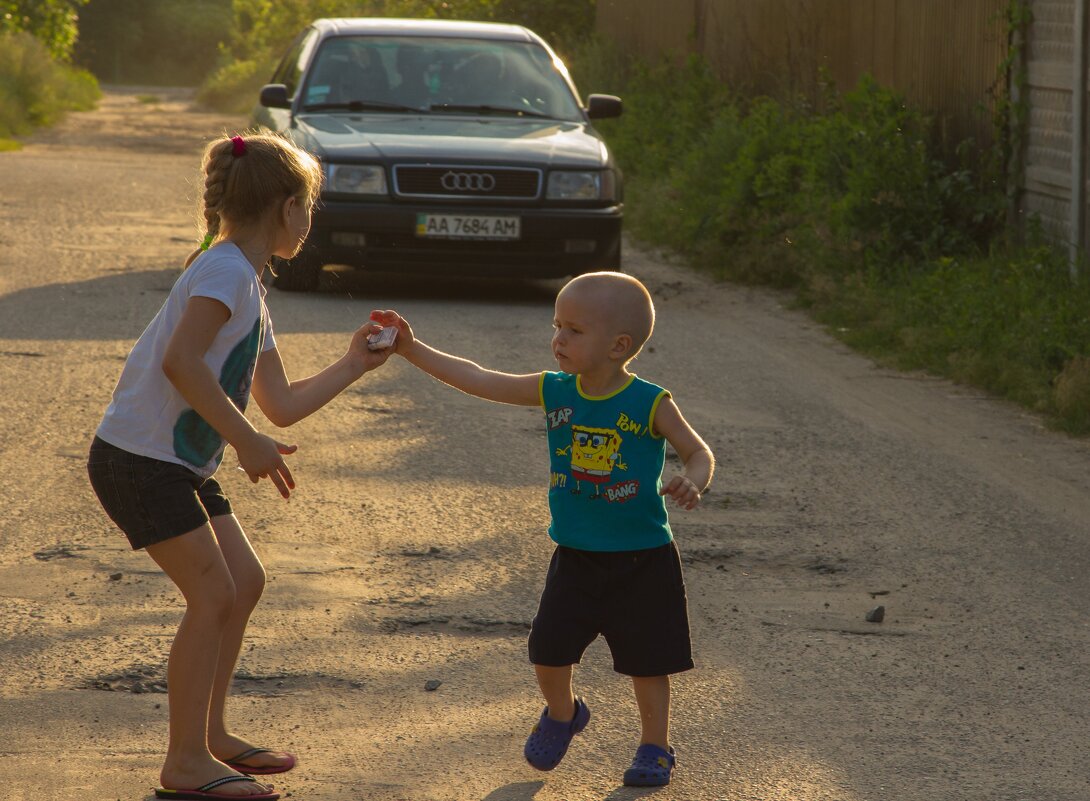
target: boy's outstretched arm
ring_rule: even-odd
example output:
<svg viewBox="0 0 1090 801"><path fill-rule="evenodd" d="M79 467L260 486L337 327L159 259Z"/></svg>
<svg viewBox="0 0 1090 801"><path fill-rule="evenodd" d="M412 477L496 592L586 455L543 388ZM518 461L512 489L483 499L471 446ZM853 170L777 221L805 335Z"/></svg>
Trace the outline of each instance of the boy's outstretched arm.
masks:
<svg viewBox="0 0 1090 801"><path fill-rule="evenodd" d="M535 406L540 404L540 373L518 375L490 370L466 359L439 351L416 339L408 322L393 310L373 311L370 318L385 327L394 326L398 328L398 336L395 346L395 352L420 369L441 381L468 394L496 402L518 405Z"/></svg>
<svg viewBox="0 0 1090 801"><path fill-rule="evenodd" d="M684 418L672 398L666 397L660 403L653 423L657 434L664 436L677 453L684 466L683 473L674 476L664 483L661 494L670 496L682 509L691 510L699 504L702 494L709 487L714 471L714 456L708 446Z"/></svg>

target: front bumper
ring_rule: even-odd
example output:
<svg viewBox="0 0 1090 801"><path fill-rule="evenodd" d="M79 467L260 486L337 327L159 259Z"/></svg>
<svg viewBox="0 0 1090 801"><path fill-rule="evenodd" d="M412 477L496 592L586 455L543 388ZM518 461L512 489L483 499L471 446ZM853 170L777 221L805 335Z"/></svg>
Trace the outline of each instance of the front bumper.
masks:
<svg viewBox="0 0 1090 801"><path fill-rule="evenodd" d="M337 264L384 272L538 278L564 277L594 270L619 269L623 207L558 209L548 208L365 203L323 200L314 215L307 245L323 264ZM518 240L439 239L416 236L416 225L418 213L499 216L519 216L521 231Z"/></svg>

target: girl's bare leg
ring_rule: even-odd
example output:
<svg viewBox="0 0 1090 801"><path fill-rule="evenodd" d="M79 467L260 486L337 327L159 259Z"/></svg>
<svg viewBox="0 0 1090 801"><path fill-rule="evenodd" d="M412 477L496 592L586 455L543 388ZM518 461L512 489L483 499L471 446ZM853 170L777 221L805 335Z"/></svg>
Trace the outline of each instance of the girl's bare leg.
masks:
<svg viewBox="0 0 1090 801"><path fill-rule="evenodd" d="M225 704L236 667L241 645L249 619L263 592L266 576L262 565L234 514L212 518L211 524L235 587L235 602L223 628L219 644L219 654L212 691L208 722L208 741L211 752L222 760L230 759L252 748L255 744L230 733L226 721ZM262 753L245 759L245 764L252 767L266 767L284 764L288 758L274 753Z"/></svg>
<svg viewBox="0 0 1090 801"><path fill-rule="evenodd" d="M670 676L659 676L655 677L632 677L634 690L641 718L641 744L654 744L668 751L669 745L670 681Z"/></svg>
<svg viewBox="0 0 1090 801"><path fill-rule="evenodd" d="M168 664L169 744L160 779L163 787L173 789L193 789L235 772L213 757L208 748L208 712L219 656L219 645L224 627L231 614L235 599L235 586L211 528L208 524L185 534L148 547L148 553L178 587L186 602L186 609L171 648ZM244 796L267 792L265 785L235 781L217 788L219 794Z"/></svg>
<svg viewBox="0 0 1090 801"><path fill-rule="evenodd" d="M540 688L548 708L548 717L556 721L567 722L573 720L575 714L574 697L572 687L573 665L558 667L535 665L535 671Z"/></svg>

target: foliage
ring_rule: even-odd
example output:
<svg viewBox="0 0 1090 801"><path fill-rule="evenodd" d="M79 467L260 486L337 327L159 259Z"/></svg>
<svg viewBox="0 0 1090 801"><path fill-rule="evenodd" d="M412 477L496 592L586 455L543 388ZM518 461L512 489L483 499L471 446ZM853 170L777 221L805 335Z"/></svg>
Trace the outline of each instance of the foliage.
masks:
<svg viewBox="0 0 1090 801"><path fill-rule="evenodd" d="M66 110L92 108L100 95L97 83L90 74L54 60L46 45L28 33L0 34L0 139L27 134L34 127L49 125L57 121Z"/></svg>
<svg viewBox="0 0 1090 801"><path fill-rule="evenodd" d="M962 164L952 168L933 152L929 120L906 106L901 97L867 77L843 97L827 88L820 114L799 100L789 103L766 98L732 99L702 63L691 61L679 67L666 62L653 68L633 68L623 89L628 102L623 120L604 128L633 186L651 189L666 202L642 211L657 243L681 250L699 263L712 265L726 278L788 286L800 286L815 263L840 272L874 268L896 273L914 262L984 246L1003 221L1004 196L990 189L998 180L970 170L971 147L962 147ZM729 263L721 259L726 250L732 254Z"/></svg>
<svg viewBox="0 0 1090 801"><path fill-rule="evenodd" d="M157 0L153 4L142 0L93 0L80 15L80 38L75 51L75 60L105 81L116 83L131 83L165 85L195 85L216 67L220 46L226 37L231 15L231 0Z"/></svg>
<svg viewBox="0 0 1090 801"><path fill-rule="evenodd" d="M391 17L453 19L508 22L526 25L555 43L577 41L593 32L596 4L591 0L441 0L293 0L232 0L232 35L227 49L232 59L245 60L281 52L298 31L314 19L325 17Z"/></svg>
<svg viewBox="0 0 1090 801"><path fill-rule="evenodd" d="M254 59L232 61L209 76L197 91L200 101L216 109L244 113L253 108L261 86L267 82L276 64L275 60L271 58L262 60Z"/></svg>
<svg viewBox="0 0 1090 801"><path fill-rule="evenodd" d="M847 342L884 361L908 369L924 369L1004 396L1051 417L1058 426L1076 434L1090 434L1090 283L1071 281L1063 253L1038 240L1034 245L1015 248L999 247L992 253L965 258L940 258L907 275L902 282L890 283L875 275L861 276L827 292L816 310L819 318L833 327Z"/></svg>
<svg viewBox="0 0 1090 801"><path fill-rule="evenodd" d="M595 5L591 0L416 0L232 0L230 32L221 49L219 68L201 85L200 99L218 108L239 111L248 109L262 84L272 72L277 61L294 36L312 20L325 17L363 16L480 20L523 24L542 35L555 47L560 48L588 36L594 28Z"/></svg>
<svg viewBox="0 0 1090 801"><path fill-rule="evenodd" d="M1009 0L1002 12L1008 39L1010 45L1007 54L998 66L993 117L993 126L998 135L995 157L999 164L1008 165L1008 185L1010 194L1016 192L1016 187L1023 185L1025 168L1023 156L1024 145L1029 124L1029 86L1027 50L1027 36L1034 17L1028 0Z"/></svg>
<svg viewBox="0 0 1090 801"><path fill-rule="evenodd" d="M89 0L0 0L0 34L24 32L33 36L43 44L54 60L67 61L77 38L78 8Z"/></svg>
<svg viewBox="0 0 1090 801"><path fill-rule="evenodd" d="M879 359L905 367L926 369L1024 403L1072 433L1090 434L1090 281L1072 281L1063 252L1050 247L1039 234L1020 247L1005 241L1006 189L1002 153L981 153L965 142L950 161L942 157L930 120L869 77L842 95L827 87L817 109L800 101L734 97L699 61L671 59L653 66L634 62L600 41L581 48L571 66L578 83L624 96L625 116L600 124L626 174L626 230L649 243L670 248L697 265L729 280L793 288L798 301L846 341Z"/></svg>

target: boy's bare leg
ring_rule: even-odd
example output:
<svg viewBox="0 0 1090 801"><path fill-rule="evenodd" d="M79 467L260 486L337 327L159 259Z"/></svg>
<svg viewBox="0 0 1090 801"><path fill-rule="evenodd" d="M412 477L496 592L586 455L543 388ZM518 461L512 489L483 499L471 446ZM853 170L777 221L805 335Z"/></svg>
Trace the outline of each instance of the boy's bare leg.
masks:
<svg viewBox="0 0 1090 801"><path fill-rule="evenodd" d="M548 717L556 721L567 722L573 720L575 713L574 696L572 688L573 669L572 665L560 667L534 665L538 683L548 708Z"/></svg>
<svg viewBox="0 0 1090 801"><path fill-rule="evenodd" d="M211 523L226 564L235 585L235 601L220 638L219 656L212 691L208 722L208 740L210 751L221 760L229 759L254 747L254 743L231 734L227 727L225 709L226 697L230 688L248 621L263 592L266 578L264 569L234 514L214 517ZM261 753L248 758L244 764L253 767L275 766L284 762L285 758L272 753Z"/></svg>
<svg viewBox="0 0 1090 801"><path fill-rule="evenodd" d="M632 677L633 686L641 718L641 737L640 744L654 744L668 751L669 745L670 676L658 676L656 677Z"/></svg>
<svg viewBox="0 0 1090 801"><path fill-rule="evenodd" d="M168 662L169 744L160 779L163 787L173 789L193 789L235 772L213 757L207 743L208 713L219 654L218 643L235 601L235 586L211 527L207 525L186 534L148 547L148 553L178 587L186 602L186 609L172 645ZM218 794L244 796L267 792L267 788L260 784L237 782L217 787Z"/></svg>

